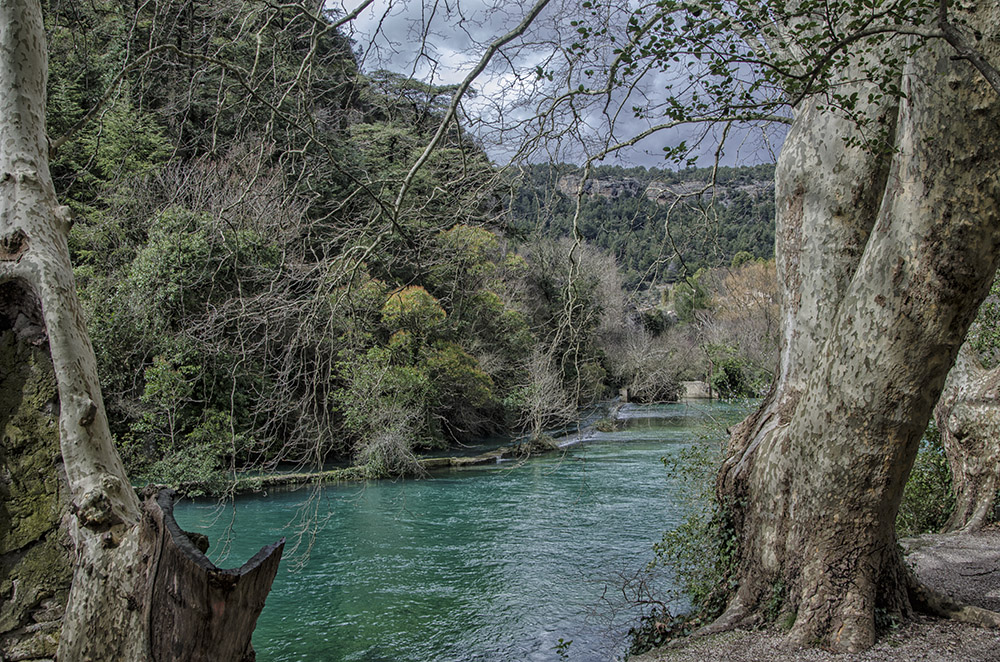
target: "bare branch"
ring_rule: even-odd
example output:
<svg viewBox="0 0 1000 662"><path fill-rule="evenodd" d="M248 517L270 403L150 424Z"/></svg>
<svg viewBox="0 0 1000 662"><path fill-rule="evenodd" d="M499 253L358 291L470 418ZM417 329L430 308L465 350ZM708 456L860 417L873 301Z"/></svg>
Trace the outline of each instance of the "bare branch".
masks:
<svg viewBox="0 0 1000 662"><path fill-rule="evenodd" d="M963 59L969 62L980 72L995 91L1000 95L1000 72L983 57L982 53L971 46L965 37L948 19L948 0L939 0L938 11L938 26L942 32L942 36L957 52L956 59Z"/></svg>
<svg viewBox="0 0 1000 662"><path fill-rule="evenodd" d="M393 206L393 217L397 215L407 192L416 174L425 163L443 138L448 126L455 117L459 104L472 83L483 71L500 48L524 33L535 19L548 4L550 0L538 0L531 10L513 30L491 43L475 68L467 75L454 94L448 109L435 134L406 176L400 188Z"/></svg>

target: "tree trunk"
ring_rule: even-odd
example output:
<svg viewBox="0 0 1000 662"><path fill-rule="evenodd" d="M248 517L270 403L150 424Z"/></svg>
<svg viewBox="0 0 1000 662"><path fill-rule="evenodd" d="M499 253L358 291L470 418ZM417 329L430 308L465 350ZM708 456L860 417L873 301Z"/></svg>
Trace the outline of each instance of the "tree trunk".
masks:
<svg viewBox="0 0 1000 662"><path fill-rule="evenodd" d="M57 203L48 167L48 143L45 132L47 58L41 9L38 0L0 0L0 287L4 287L4 324L41 346L47 342L58 392L60 449L69 489L70 515L65 520L72 548L71 561L74 571L59 642L58 658L71 662L118 660L180 659L151 650L150 615L160 535L144 512L112 443L96 372L96 363L77 297L67 245L69 211ZM188 650L198 650L204 643L195 632L180 630L171 634L185 642ZM244 637L247 650L253 623L232 635ZM261 603L270 585L259 585Z"/></svg>
<svg viewBox="0 0 1000 662"><path fill-rule="evenodd" d="M1000 481L1000 368L986 370L968 345L963 345L956 364L950 373L943 393L934 411L934 415L951 469L953 490L956 498L955 508L943 529L947 532L961 531L969 532L981 529L991 518Z"/></svg>
<svg viewBox="0 0 1000 662"><path fill-rule="evenodd" d="M812 104L799 112L783 147L776 174L777 227L776 252L782 299L782 348L777 381L760 408L735 430L717 483L720 500L729 515L739 549L736 593L715 627L723 628L776 611L790 627L791 642L851 651L869 647L874 641L876 612L906 616L911 610L910 590L917 588L897 549L894 524L902 493L924 429L970 323L991 282L1000 245L1000 185L995 174L1000 158L1000 110L995 95L969 64L954 60L944 45L931 43L916 53L907 64L901 83L905 96L895 109L889 102L861 107L871 127L890 126L895 152L870 152L846 146L845 139L862 137L858 125ZM844 71L844 91L866 99L871 91L861 71ZM996 8L967 16L973 26L992 36L997 32ZM997 62L996 47L987 56Z"/></svg>
<svg viewBox="0 0 1000 662"><path fill-rule="evenodd" d="M14 331L17 320L5 313L17 306L12 288L0 285L0 659L33 660L50 660L55 657L61 620L69 589L72 571L66 551L68 542L61 521L67 510L66 478L61 466L58 429L58 399L52 365L44 346L39 347L33 341L39 337L22 323Z"/></svg>

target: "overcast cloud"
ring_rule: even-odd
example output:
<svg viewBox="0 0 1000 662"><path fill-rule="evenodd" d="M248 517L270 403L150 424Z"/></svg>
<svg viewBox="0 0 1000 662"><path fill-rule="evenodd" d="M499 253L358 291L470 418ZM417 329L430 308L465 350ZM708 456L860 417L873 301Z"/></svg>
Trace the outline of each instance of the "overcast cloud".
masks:
<svg viewBox="0 0 1000 662"><path fill-rule="evenodd" d="M653 73L629 95L619 92L593 106L576 108L575 113L565 109L543 128L529 121L537 114L539 100L552 93L553 83L537 78L536 67L555 72L565 65L557 44L569 43L572 20L580 5L566 0L553 0L529 31L492 59L491 66L472 84L477 95L462 102L466 117L462 124L479 136L492 159L505 163L529 135L564 133L557 139L538 141L530 160L581 161L609 142L627 140L661 121L659 117L635 118L630 107L656 102L665 84L662 74ZM387 69L436 85L459 84L475 66L490 43L516 26L533 3L515 0L376 0L349 27L360 54L363 72ZM702 137L702 130L684 127L659 133L603 161L625 166L674 167L663 159L663 146L672 146L684 140L691 144L699 140L699 166L712 164L722 132L718 127ZM720 164L729 166L773 161L783 139L785 126L730 127ZM350 12L356 4L328 3L328 7ZM580 129L568 133L564 132L577 118Z"/></svg>

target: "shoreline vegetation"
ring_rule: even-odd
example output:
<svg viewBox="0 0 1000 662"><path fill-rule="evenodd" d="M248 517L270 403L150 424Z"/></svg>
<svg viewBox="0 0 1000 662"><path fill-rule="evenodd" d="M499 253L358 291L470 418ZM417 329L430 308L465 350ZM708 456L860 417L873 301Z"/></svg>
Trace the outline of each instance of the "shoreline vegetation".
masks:
<svg viewBox="0 0 1000 662"><path fill-rule="evenodd" d="M454 455L417 458L418 471L405 477L422 477L432 471L446 469L462 469L504 464L509 461L520 461L552 453L556 453L586 442L594 431L608 431L627 418L620 417L619 413L625 402L614 401L605 404L603 415L577 427L559 431L553 434L542 434L534 438L522 437L513 442L470 456ZM311 485L336 484L381 479L385 476L374 475L363 464L315 471L274 472L261 475L241 476L223 486L214 481L187 481L171 487L183 495L196 498L211 498L226 494L235 496L275 490L292 490ZM700 401L704 398L686 398L672 402L643 404L687 404Z"/></svg>
<svg viewBox="0 0 1000 662"><path fill-rule="evenodd" d="M216 490L209 482L195 481L179 484L178 491L200 497L215 497L225 493L236 495L261 492L272 489L287 489L292 490L308 485L333 484L383 479L383 476L374 475L363 464L317 471L303 471L238 477L222 491ZM544 439L504 446L472 457L454 456L417 458L417 464L423 472L447 468L459 469L500 463L505 460L521 460L547 453L563 450L562 446ZM407 477L422 475L417 473Z"/></svg>

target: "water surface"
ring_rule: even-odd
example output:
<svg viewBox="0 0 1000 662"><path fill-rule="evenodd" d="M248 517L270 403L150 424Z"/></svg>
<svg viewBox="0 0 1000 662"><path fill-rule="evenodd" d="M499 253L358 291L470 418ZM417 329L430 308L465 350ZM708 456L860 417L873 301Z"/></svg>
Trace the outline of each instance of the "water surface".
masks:
<svg viewBox="0 0 1000 662"><path fill-rule="evenodd" d="M660 459L718 434L741 415L734 406L714 405L627 406L625 424L618 432L589 434L588 440L560 454L492 467L443 472L421 480L388 481L241 497L222 512L210 502L179 503L175 512L182 527L208 533L215 548L209 555L222 567L237 566L264 545L284 535L293 546L303 517L316 531L285 557L253 637L259 662L334 662L535 661L560 659L555 648L560 639L573 641L566 652L573 661L607 661L622 651L624 635L636 609L626 609L621 597L623 578L641 570L652 557L652 544L685 516L685 482L669 474ZM228 529L233 532L229 558L220 542Z"/></svg>

